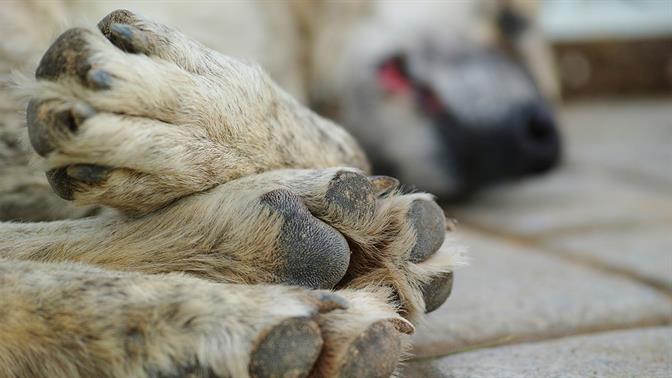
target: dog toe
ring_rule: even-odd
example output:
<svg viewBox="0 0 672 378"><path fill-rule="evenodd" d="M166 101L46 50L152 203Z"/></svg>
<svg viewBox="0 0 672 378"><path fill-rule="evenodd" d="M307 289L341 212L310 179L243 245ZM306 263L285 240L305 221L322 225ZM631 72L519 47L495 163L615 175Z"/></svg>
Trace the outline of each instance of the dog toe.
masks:
<svg viewBox="0 0 672 378"><path fill-rule="evenodd" d="M250 375L254 378L270 377L304 377L308 375L320 353L323 342L318 324L308 318L301 317L288 319L275 326L270 330L252 353L249 368Z"/></svg>
<svg viewBox="0 0 672 378"><path fill-rule="evenodd" d="M429 313L437 309L445 302L452 292L453 280L453 272L445 272L434 277L426 284L422 285L421 290L423 298L425 302L425 312Z"/></svg>
<svg viewBox="0 0 672 378"><path fill-rule="evenodd" d="M382 320L371 324L362 334L357 337L349 347L344 357L343 364L339 371L339 377L389 377L394 371L398 362L401 351L401 344L398 331L393 324L386 320Z"/></svg>
<svg viewBox="0 0 672 378"><path fill-rule="evenodd" d="M445 239L446 229L445 217L441 208L433 201L422 199L417 199L412 204L408 212L408 220L412 225L416 232L416 243L410 253L409 261L416 263L424 261L437 251L443 243Z"/></svg>

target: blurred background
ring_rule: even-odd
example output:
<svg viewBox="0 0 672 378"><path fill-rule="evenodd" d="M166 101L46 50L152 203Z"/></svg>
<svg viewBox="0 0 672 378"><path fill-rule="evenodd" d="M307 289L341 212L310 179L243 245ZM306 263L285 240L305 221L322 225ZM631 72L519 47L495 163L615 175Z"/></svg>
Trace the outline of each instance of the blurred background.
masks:
<svg viewBox="0 0 672 378"><path fill-rule="evenodd" d="M539 15L543 31L553 50L562 96L557 109L564 150L562 163L548 175L499 186L483 193L470 203L446 208L461 224L459 232L471 249L472 266L457 272L452 298L429 319L427 326L417 336L416 353L425 359L410 365L409 376L496 377L598 376L603 377L672 377L672 232L672 122L672 2L663 0L546 0L540 2Z"/></svg>

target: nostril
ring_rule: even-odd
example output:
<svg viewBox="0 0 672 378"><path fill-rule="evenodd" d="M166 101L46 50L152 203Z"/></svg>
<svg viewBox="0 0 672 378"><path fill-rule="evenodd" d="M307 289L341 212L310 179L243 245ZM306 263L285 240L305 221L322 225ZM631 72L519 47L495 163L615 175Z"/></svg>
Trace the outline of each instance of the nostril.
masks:
<svg viewBox="0 0 672 378"><path fill-rule="evenodd" d="M525 113L527 113L522 123L523 134L528 143L531 142L536 145L543 145L555 143L557 139L557 129L552 115L546 110L538 106L534 106Z"/></svg>
<svg viewBox="0 0 672 378"><path fill-rule="evenodd" d="M518 117L514 127L519 139L520 146L529 153L536 155L540 154L544 155L554 149L553 147L558 143L558 132L553 115L546 109L538 105L526 107L526 108L518 112Z"/></svg>
<svg viewBox="0 0 672 378"><path fill-rule="evenodd" d="M547 117L538 115L534 115L525 123L525 132L528 138L535 142L545 143L553 139L555 132L555 126L552 120Z"/></svg>
<svg viewBox="0 0 672 378"><path fill-rule="evenodd" d="M543 172L555 166L559 158L560 152L560 142L557 127L554 119L551 113L542 107L535 106L527 110L523 119L519 118L518 129L519 140L522 156L524 161L525 171L535 173Z"/></svg>

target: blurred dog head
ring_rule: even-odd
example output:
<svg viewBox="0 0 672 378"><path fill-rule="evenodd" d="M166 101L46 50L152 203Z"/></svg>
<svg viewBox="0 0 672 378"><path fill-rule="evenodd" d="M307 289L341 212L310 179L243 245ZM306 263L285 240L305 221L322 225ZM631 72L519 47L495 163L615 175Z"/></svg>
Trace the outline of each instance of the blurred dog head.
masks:
<svg viewBox="0 0 672 378"><path fill-rule="evenodd" d="M535 23L533 2L485 1L408 2L402 3L383 1L371 9L368 21L350 34L341 82L331 84L340 87L340 119L364 146L377 172L392 175L445 199L466 197L487 185L545 171L554 166L559 159L560 143L556 121L550 105L557 92L550 56Z"/></svg>

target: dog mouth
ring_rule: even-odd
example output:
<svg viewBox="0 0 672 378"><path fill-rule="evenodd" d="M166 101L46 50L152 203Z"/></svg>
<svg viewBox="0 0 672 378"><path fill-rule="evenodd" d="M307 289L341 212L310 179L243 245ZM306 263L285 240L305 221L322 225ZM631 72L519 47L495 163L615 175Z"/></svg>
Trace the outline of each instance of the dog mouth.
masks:
<svg viewBox="0 0 672 378"><path fill-rule="evenodd" d="M446 111L446 108L429 84L416 79L409 72L407 65L403 56L399 55L394 55L384 60L378 66L376 74L379 87L387 96L414 96L419 111L430 116L434 116Z"/></svg>
<svg viewBox="0 0 672 378"><path fill-rule="evenodd" d="M404 94L409 93L412 89L412 80L408 72L406 65L401 56L393 56L380 63L377 70L377 77L379 85L385 92L395 94Z"/></svg>

